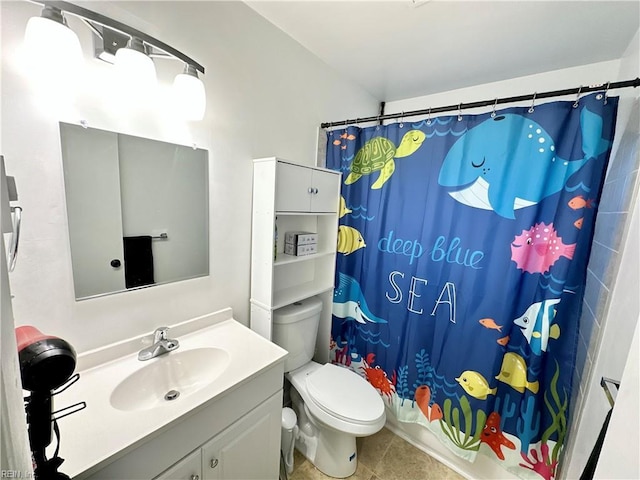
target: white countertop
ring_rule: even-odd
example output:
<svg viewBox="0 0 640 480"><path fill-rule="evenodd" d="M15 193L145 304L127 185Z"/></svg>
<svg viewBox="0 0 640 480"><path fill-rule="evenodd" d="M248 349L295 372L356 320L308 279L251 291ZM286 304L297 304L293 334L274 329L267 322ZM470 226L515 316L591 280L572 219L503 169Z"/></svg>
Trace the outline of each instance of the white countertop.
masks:
<svg viewBox="0 0 640 480"><path fill-rule="evenodd" d="M65 391L54 397L54 411L82 401L86 402L87 408L57 421L62 435L59 456L66 460L59 469L72 478L90 469L95 470L109 463L114 457L134 448L176 422L183 416L226 394L270 367L284 360L287 352L232 319L230 308L170 327L169 337L178 339L181 347L175 352L204 347L216 347L226 351L230 358L228 366L215 380L198 391L148 410L136 411L124 411L114 408L110 403L111 394L119 383L130 374L157 361L160 357L143 362L137 359L137 352L150 344L149 336L134 338L78 356L77 370L80 375L80 380ZM56 440L54 435L48 453L54 449Z"/></svg>

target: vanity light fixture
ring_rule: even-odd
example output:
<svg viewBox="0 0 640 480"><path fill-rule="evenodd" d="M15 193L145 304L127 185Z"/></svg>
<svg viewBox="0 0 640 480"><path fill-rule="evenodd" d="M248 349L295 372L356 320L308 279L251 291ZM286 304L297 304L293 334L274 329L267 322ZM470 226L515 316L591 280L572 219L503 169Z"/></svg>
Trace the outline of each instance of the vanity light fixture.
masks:
<svg viewBox="0 0 640 480"><path fill-rule="evenodd" d="M48 75L52 72L61 70L71 75L77 70L82 59L82 52L78 36L69 28L61 10L55 6L45 5L39 17L33 17L29 19L25 32L25 47L28 59L31 64L32 71Z"/></svg>
<svg viewBox="0 0 640 480"><path fill-rule="evenodd" d="M125 78L132 79L137 84L143 86L149 86L155 84L157 80L155 66L152 59L148 54L142 41L137 37L131 37L128 47L119 48L115 54L115 65Z"/></svg>
<svg viewBox="0 0 640 480"><path fill-rule="evenodd" d="M34 61L49 68L50 73L72 64L71 59L65 62L58 59L63 55L78 60L83 56L78 37L67 25L64 14L72 15L81 19L100 40L96 45L95 56L112 64L128 76L131 81L139 85L150 85L156 82L156 72L152 57L170 58L182 62L185 66L184 72L177 75L174 82L174 95L178 101L179 109L185 120L202 120L206 106L206 97L204 85L198 77L198 72L204 75L204 67L188 56L159 40L123 23L87 9L64 1L34 1L44 7L40 17L33 17L29 20L25 34L25 43L28 51L39 53Z"/></svg>
<svg viewBox="0 0 640 480"><path fill-rule="evenodd" d="M115 55L118 49L126 47L130 39L130 37L121 33L103 26L104 27L95 27L91 29L94 31L94 56L99 59L111 64L115 64Z"/></svg>
<svg viewBox="0 0 640 480"><path fill-rule="evenodd" d="M173 85L173 92L176 107L182 118L189 120L200 120L204 117L206 102L206 94L204 86L202 82L198 77L196 69L189 64L185 64L184 72L175 77Z"/></svg>

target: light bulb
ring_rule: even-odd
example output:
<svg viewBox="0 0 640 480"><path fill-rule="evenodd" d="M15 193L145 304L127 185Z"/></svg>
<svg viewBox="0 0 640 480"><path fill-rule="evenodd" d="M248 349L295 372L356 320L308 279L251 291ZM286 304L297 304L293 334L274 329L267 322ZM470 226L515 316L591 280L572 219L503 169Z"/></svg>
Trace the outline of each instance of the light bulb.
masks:
<svg viewBox="0 0 640 480"><path fill-rule="evenodd" d="M33 79L47 83L56 88L55 83L68 84L76 80L81 66L82 58L82 51L78 37L65 23L60 10L46 5L40 17L33 17L29 19L25 32L25 38L24 45L29 72Z"/></svg>
<svg viewBox="0 0 640 480"><path fill-rule="evenodd" d="M174 80L173 87L173 91L176 111L183 119L197 121L203 119L206 107L206 94L203 82L198 78L196 69L190 65L186 65L184 73L177 75Z"/></svg>
<svg viewBox="0 0 640 480"><path fill-rule="evenodd" d="M116 67L125 80L143 86L153 86L157 82L155 66L153 60L146 54L141 40L133 37L129 47L117 49L115 56L115 63Z"/></svg>

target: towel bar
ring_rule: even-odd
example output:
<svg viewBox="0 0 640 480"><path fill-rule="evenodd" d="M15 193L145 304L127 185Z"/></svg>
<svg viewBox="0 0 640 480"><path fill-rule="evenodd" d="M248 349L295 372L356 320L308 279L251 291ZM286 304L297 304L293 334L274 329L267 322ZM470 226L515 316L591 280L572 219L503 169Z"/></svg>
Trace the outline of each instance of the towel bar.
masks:
<svg viewBox="0 0 640 480"><path fill-rule="evenodd" d="M151 236L152 239L168 239L168 234L163 232L159 235L155 236Z"/></svg>
<svg viewBox="0 0 640 480"><path fill-rule="evenodd" d="M600 383L601 387L603 388L609 402L612 408L614 406L615 400L610 389L609 388L608 384L612 384L616 387L616 391L619 390L620 382L606 377L602 377Z"/></svg>

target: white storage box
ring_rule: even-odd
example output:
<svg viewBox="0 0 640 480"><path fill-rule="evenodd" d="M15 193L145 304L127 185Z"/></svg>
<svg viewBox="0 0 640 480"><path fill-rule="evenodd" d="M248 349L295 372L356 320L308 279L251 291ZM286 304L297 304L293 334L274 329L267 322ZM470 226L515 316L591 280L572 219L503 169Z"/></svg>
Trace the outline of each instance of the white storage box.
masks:
<svg viewBox="0 0 640 480"><path fill-rule="evenodd" d="M301 256L313 254L317 253L317 243L302 245L294 245L290 243L286 243L284 253L290 255Z"/></svg>
<svg viewBox="0 0 640 480"><path fill-rule="evenodd" d="M285 233L285 244L300 245L317 244L317 233L301 231L290 231Z"/></svg>

